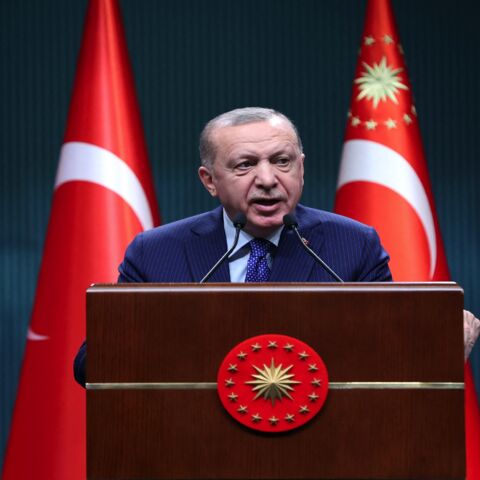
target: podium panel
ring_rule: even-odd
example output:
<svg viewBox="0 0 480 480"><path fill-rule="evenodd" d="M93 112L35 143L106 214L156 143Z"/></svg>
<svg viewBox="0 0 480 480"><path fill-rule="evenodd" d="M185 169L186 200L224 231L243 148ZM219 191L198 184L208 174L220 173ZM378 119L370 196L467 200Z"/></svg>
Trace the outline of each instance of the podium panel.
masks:
<svg viewBox="0 0 480 480"><path fill-rule="evenodd" d="M453 283L409 284L212 284L206 285L158 284L97 285L87 292L88 365L87 370L87 467L89 479L213 479L428 478L459 479L465 477L462 290ZM218 368L226 354L237 344L253 336L273 333L291 336L305 342L320 354L328 370L330 385L327 399L320 413L303 427L285 433L262 433L242 426L224 410L215 388Z"/></svg>

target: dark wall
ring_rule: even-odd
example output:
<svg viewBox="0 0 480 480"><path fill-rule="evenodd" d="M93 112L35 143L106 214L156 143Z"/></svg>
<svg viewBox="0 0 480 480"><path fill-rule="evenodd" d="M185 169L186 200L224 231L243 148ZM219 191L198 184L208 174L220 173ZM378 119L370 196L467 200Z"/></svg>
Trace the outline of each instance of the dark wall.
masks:
<svg viewBox="0 0 480 480"><path fill-rule="evenodd" d="M198 134L206 120L219 113L235 107L250 105L271 106L289 115L300 127L307 156L304 203L329 210L332 206L352 79L363 25L365 2L352 0L123 0L121 4L160 207L165 223L212 207L213 203L196 178ZM0 299L0 456L5 446L47 223L54 179L80 42L86 2L54 0L3 0L0 4L0 114L1 170ZM450 1L426 0L398 0L393 2L412 82L452 277L464 287L466 307L480 315L479 265L480 218L478 214L480 195L476 187L480 152L478 141L478 80L480 72L476 3L472 0ZM477 346L474 356L479 386L480 350Z"/></svg>

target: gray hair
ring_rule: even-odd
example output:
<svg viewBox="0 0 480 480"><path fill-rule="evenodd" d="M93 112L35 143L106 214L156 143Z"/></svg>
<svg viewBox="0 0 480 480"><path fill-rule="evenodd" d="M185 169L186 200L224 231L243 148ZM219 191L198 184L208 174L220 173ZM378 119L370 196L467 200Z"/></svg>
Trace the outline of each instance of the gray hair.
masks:
<svg viewBox="0 0 480 480"><path fill-rule="evenodd" d="M257 107L246 107L232 110L215 117L206 124L200 136L199 148L201 161L202 165L208 168L212 167L216 152L216 145L212 138L212 133L215 129L225 127L242 125L264 121L268 121L274 118L279 118L286 122L292 129L295 133L300 152L303 152L303 146L297 129L293 122L288 117L281 113L272 109Z"/></svg>

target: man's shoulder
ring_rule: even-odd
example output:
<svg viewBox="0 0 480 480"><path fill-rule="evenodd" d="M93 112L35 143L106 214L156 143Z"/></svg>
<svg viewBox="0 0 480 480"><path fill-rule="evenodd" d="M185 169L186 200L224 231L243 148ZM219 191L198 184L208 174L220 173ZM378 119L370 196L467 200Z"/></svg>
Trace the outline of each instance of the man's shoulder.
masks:
<svg viewBox="0 0 480 480"><path fill-rule="evenodd" d="M217 228L222 220L222 210L220 206L213 210L168 223L146 231L141 234L144 242L152 242L173 240L177 241L183 238L188 238L193 234L199 234Z"/></svg>
<svg viewBox="0 0 480 480"><path fill-rule="evenodd" d="M299 204L296 210L298 220L300 229L312 230L321 227L325 228L342 229L354 231L371 231L372 227L347 217L327 211L307 207Z"/></svg>
<svg viewBox="0 0 480 480"><path fill-rule="evenodd" d="M300 233L308 240L312 247L340 277L347 281L392 281L391 274L388 267L389 256L382 246L378 235L374 228L344 216L320 210L310 208L300 205L297 209L297 215ZM316 281L320 281L317 277Z"/></svg>
<svg viewBox="0 0 480 480"><path fill-rule="evenodd" d="M123 262L119 267L119 282L188 282L196 280L192 275L188 258L192 258L202 253L200 245L205 245L205 238L216 245L224 239L222 216L222 209L218 208L212 211L204 213L166 224L138 234L129 245L125 254Z"/></svg>

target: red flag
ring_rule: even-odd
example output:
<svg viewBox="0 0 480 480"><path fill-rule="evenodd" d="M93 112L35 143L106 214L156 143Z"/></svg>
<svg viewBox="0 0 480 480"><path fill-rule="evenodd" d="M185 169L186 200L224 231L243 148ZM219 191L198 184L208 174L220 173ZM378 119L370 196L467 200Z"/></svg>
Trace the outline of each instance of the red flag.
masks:
<svg viewBox="0 0 480 480"><path fill-rule="evenodd" d="M440 281L449 279L448 267L438 222L414 104L403 53L389 0L369 0L367 8L358 64L356 70L336 195L335 211L375 227L391 257L390 265L394 279L398 281ZM480 417L470 370L468 365L465 370L466 396L467 467L469 480L480 478L480 467L478 453L480 449Z"/></svg>
<svg viewBox="0 0 480 480"><path fill-rule="evenodd" d="M90 0L65 137L58 168L50 218L26 348L24 361L3 472L3 480L86 479L85 392L73 381L72 364L75 354L85 335L85 290L92 282L114 282L126 247L135 234L159 223L154 191L119 9L116 0Z"/></svg>

